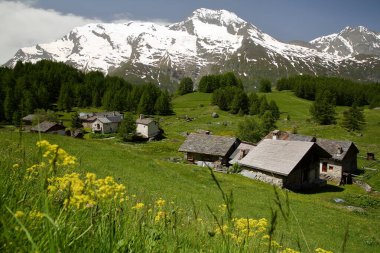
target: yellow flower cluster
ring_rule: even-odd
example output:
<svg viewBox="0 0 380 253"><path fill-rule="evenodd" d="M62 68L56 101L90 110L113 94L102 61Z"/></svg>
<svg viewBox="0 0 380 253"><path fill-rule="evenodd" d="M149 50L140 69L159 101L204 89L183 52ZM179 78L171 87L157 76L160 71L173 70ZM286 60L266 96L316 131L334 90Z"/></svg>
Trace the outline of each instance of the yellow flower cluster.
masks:
<svg viewBox="0 0 380 253"><path fill-rule="evenodd" d="M96 175L92 173L87 173L85 179L82 179L78 173L73 173L69 174L66 174L62 177L54 177L48 179L49 184L48 189L50 196L53 196L58 199L63 199L63 204L65 208L73 207L77 209L82 209L91 207L100 202L114 200L119 203L126 199L125 186L121 184L116 183L112 177L107 177L103 179L96 179Z"/></svg>
<svg viewBox="0 0 380 253"><path fill-rule="evenodd" d="M139 203L135 203L137 204L131 208L134 210L139 210L143 209L145 205L143 204L145 203L140 202Z"/></svg>
<svg viewBox="0 0 380 253"><path fill-rule="evenodd" d="M29 219L34 220L40 220L42 219L44 214L41 212L35 210L31 210L33 211L29 212Z"/></svg>
<svg viewBox="0 0 380 253"><path fill-rule="evenodd" d="M47 141L45 140L41 140L43 141L38 141L36 145L44 151L43 156L43 157L48 159L50 165L65 166L73 166L77 165L76 161L76 157L72 156L71 156L64 150L57 145L55 144L51 144Z"/></svg>
<svg viewBox="0 0 380 253"><path fill-rule="evenodd" d="M164 199L160 198L159 199L155 201L155 205L159 208L163 208L166 202Z"/></svg>
<svg viewBox="0 0 380 253"><path fill-rule="evenodd" d="M286 248L279 253L300 253L300 252L290 248Z"/></svg>
<svg viewBox="0 0 380 253"><path fill-rule="evenodd" d="M229 233L232 239L239 243L240 243L249 237L255 237L262 233L266 230L268 223L266 219L264 218L258 220L254 219L242 218L235 218L231 221L233 222L233 227L230 233Z"/></svg>
<svg viewBox="0 0 380 253"><path fill-rule="evenodd" d="M154 220L155 220L156 223L160 222L160 220L165 219L167 215L166 212L162 211L158 211L156 215Z"/></svg>

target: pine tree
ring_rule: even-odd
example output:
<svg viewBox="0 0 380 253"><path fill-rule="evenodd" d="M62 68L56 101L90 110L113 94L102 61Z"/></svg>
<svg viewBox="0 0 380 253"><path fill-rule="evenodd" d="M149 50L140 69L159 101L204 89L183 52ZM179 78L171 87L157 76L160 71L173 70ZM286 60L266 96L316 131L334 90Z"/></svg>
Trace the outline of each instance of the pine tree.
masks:
<svg viewBox="0 0 380 253"><path fill-rule="evenodd" d="M263 96L261 96L259 100L260 100L259 113L260 116L264 115L264 114L268 109L269 111L269 106L265 95Z"/></svg>
<svg viewBox="0 0 380 253"><path fill-rule="evenodd" d="M61 87L57 104L59 110L61 110L70 111L74 104L74 98L72 88L70 84L68 83L64 83Z"/></svg>
<svg viewBox="0 0 380 253"><path fill-rule="evenodd" d="M267 110L261 118L262 122L261 123L262 127L262 131L265 135L276 128L275 121L276 123L276 120L272 112L272 111Z"/></svg>
<svg viewBox="0 0 380 253"><path fill-rule="evenodd" d="M278 107L276 103L274 102L276 101L271 100L269 104L269 109L272 113L273 116L277 121L280 117L280 112Z"/></svg>
<svg viewBox="0 0 380 253"><path fill-rule="evenodd" d="M259 91L261 92L268 93L272 91L271 88L271 81L267 79L262 79L261 81L260 79L259 87Z"/></svg>
<svg viewBox="0 0 380 253"><path fill-rule="evenodd" d="M310 108L310 112L312 116L312 117L318 124L325 125L334 124L336 121L335 114L336 116L335 107L335 100L333 94L328 90L324 90L318 93L315 100Z"/></svg>
<svg viewBox="0 0 380 253"><path fill-rule="evenodd" d="M251 93L249 96L249 103L250 105L249 110L249 114L252 115L256 115L260 113L260 101L258 95L255 93Z"/></svg>
<svg viewBox="0 0 380 253"><path fill-rule="evenodd" d="M161 94L156 101L154 108L157 115L168 115L172 114L172 108L171 101L169 93L165 90L166 91L161 92Z"/></svg>
<svg viewBox="0 0 380 253"><path fill-rule="evenodd" d="M231 113L235 114L239 112L240 111L244 114L248 113L249 109L249 103L248 98L245 92L243 91L236 93L232 101L231 106Z"/></svg>
<svg viewBox="0 0 380 253"><path fill-rule="evenodd" d="M343 127L349 131L357 131L362 130L365 124L365 118L362 110L355 105L357 104L355 104L347 110L343 112L343 114L342 127Z"/></svg>
<svg viewBox="0 0 380 253"><path fill-rule="evenodd" d="M179 84L179 88L178 86L177 93L180 95L182 95L193 92L193 82L191 78L189 77L186 77L182 78Z"/></svg>

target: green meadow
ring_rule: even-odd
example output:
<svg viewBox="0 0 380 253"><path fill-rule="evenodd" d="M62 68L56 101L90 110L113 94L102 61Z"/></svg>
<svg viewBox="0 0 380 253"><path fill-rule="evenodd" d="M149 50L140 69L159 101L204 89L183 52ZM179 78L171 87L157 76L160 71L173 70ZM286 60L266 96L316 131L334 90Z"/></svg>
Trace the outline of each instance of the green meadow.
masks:
<svg viewBox="0 0 380 253"><path fill-rule="evenodd" d="M11 127L4 127L0 129L1 206L0 249L6 252L17 251L86 251L115 252L133 250L128 245L151 238L147 236L143 237L136 232L142 229L135 224L141 224L142 218L134 223L130 221L115 229L113 234L106 228L90 226L84 228L77 224L77 230L66 227L61 230L68 232L67 239L60 241L57 236L59 225L50 228L49 222L40 226L51 234L43 236L39 230L14 232L14 227L20 227L21 220L16 220L9 210L30 209L34 205L27 201L28 198L37 199L41 210L45 212L52 211L51 217L65 217L80 222L80 215L78 211L66 216L62 215L62 211L53 211L46 200L28 195L29 189L22 190L13 188L9 172L14 163L20 164L23 169L41 160L41 154L34 144L42 139L58 145L72 155L78 158L79 165L75 170L82 173L91 172L96 174L99 178L111 176L119 183L124 184L129 195L136 195L134 202L154 203L160 197L176 207L170 210L183 210L181 222L199 217L208 222L194 229L193 225L185 225L174 232L165 226L159 228L166 232L148 244L133 249L138 251L155 252L171 251L182 252L205 251L268 252L267 248L232 247L219 235L209 233L215 229L215 218L208 208L217 213L223 203L222 195L208 169L184 163L182 154L177 151L186 137L186 133L201 130L208 130L217 135L235 135L239 121L243 120L244 116L231 115L210 104L212 94L194 93L176 97L173 101L174 115L157 118L165 133L166 139L144 143L123 143L116 138L81 140L62 136L21 133ZM324 189L317 192L297 193L276 189L267 184L248 179L236 174L219 174L215 175L225 193L233 192L234 217L251 218L255 219L266 218L272 225L273 214L277 209L277 223L274 236L279 243L302 252L314 252L318 247L340 253L344 247L345 252L380 252L380 196L377 192L367 193L356 185L337 186L330 184ZM313 135L317 137L345 140L352 140L359 147L359 166L373 169L364 171L359 177L370 184L376 190L380 190L379 163L366 161L364 158L367 152L374 152L378 159L380 155L380 110L364 110L367 123L365 129L360 133L349 133L338 125L320 126L310 122L309 109L311 102L295 97L290 91L267 93L268 101L275 100L282 113L277 125L280 130L291 130L296 128L299 134ZM38 185L24 183L30 187L30 192L39 192ZM346 108L337 107L338 124L341 112ZM334 203L336 198L344 199L345 203ZM218 119L210 117L213 112L219 113ZM362 209L351 210L346 206L354 206ZM22 188L22 177L17 185ZM110 238L111 233L113 240L107 240L102 237ZM274 253L282 250L269 249ZM65 119L69 120L69 115L65 115ZM114 239L118 244L111 244Z"/></svg>

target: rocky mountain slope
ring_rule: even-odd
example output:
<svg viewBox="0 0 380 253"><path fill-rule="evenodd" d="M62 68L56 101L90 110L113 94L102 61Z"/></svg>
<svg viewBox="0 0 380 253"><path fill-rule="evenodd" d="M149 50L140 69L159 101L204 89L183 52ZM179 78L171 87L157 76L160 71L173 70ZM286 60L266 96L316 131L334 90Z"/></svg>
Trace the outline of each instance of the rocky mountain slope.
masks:
<svg viewBox="0 0 380 253"><path fill-rule="evenodd" d="M146 22L132 22L121 24L91 24L73 29L69 34L53 42L20 49L13 58L5 64L13 67L19 59L24 62L35 62L42 59L48 59L67 63L85 71L93 71L98 70L105 73L119 75L133 80L142 79L146 81L155 81L163 86L177 81L184 76L190 76L197 81L202 75L224 71L233 71L241 77L247 86L255 84L257 80L264 77L274 80L280 77L296 74L331 75L371 81L380 79L380 38L379 33L372 32L363 27L353 28L348 27L339 33L318 38L309 43L298 41L290 43L282 43L259 29L255 26L243 20L233 13L223 10L198 9L184 21L167 26Z"/></svg>

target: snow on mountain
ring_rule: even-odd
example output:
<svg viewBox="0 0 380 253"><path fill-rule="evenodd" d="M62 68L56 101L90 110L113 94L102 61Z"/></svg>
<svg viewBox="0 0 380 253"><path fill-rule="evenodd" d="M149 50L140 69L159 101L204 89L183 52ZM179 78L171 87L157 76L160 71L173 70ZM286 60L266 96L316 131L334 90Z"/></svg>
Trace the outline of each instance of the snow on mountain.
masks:
<svg viewBox="0 0 380 253"><path fill-rule="evenodd" d="M317 47L320 51L342 57L352 57L356 55L362 54L369 55L375 55L380 56L380 33L374 32L369 30L365 27L361 26L355 27L351 27L347 26L340 32L325 36L320 37L310 41L311 44Z"/></svg>
<svg viewBox="0 0 380 253"><path fill-rule="evenodd" d="M73 29L69 34L53 42L20 49L13 58L5 64L13 67L19 59L24 62L34 62L44 59L65 62L85 71L99 70L105 73L115 73L125 76L148 76L159 83L170 80L177 80L186 75L197 79L203 74L218 71L234 71L245 79L260 78L264 74L273 78L280 76L299 73L322 74L338 74L342 64L350 57L365 52L373 52L380 56L379 35L364 28L347 28L339 33L315 39L307 47L300 44L289 44L281 42L263 32L255 26L244 21L235 14L225 10L198 9L184 21L166 26L148 22L132 22L121 24L106 23L102 24L90 24ZM347 65L351 68L359 61L353 57ZM365 40L372 41L366 48ZM268 71L261 71L264 66Z"/></svg>

